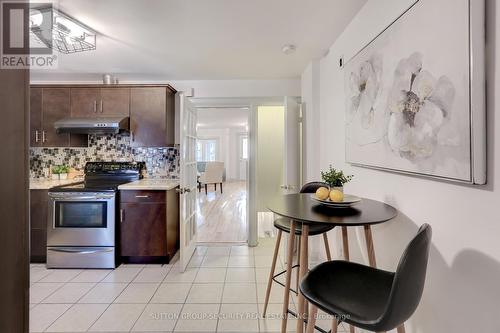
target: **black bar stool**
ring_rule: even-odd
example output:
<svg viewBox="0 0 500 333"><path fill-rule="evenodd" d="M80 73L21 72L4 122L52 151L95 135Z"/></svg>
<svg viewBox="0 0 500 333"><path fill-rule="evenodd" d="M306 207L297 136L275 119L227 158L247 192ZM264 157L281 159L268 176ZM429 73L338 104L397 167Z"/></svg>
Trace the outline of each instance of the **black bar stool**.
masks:
<svg viewBox="0 0 500 333"><path fill-rule="evenodd" d="M311 304L308 316L308 323L306 333L312 333L314 329L318 308L334 316L331 333L336 333L338 324L344 322L363 329L376 332L383 332L398 328L398 333L404 332L404 323L415 311L420 301L424 286L431 240L432 230L428 224L423 224L417 234L407 247L399 262L396 272L390 272L346 261L332 261L320 264L311 270L300 283L300 290L304 296Z"/></svg>
<svg viewBox="0 0 500 333"><path fill-rule="evenodd" d="M277 240L275 246L270 274L269 276L263 312L263 316L265 316L268 304L273 281L285 287L285 285L278 281L277 282L277 277L286 273L286 270L275 275L275 270L277 258L279 252L279 248L283 232L290 233L290 220L286 218L279 218L274 221L274 225L278 230ZM311 225L309 228L309 235L311 236L323 234L323 238L324 242L327 259L331 261L331 255L327 233L334 228L334 226L326 225ZM328 187L327 183L319 182L312 182L304 184L299 193L315 193L318 188L323 187ZM297 222L295 229L295 235L300 236L302 233L301 224ZM297 269L297 284L296 289L291 291L296 294L298 293L299 273ZM300 254L300 240L298 243L298 254ZM297 264L292 267L296 269L299 265ZM297 263L300 258L298 257Z"/></svg>

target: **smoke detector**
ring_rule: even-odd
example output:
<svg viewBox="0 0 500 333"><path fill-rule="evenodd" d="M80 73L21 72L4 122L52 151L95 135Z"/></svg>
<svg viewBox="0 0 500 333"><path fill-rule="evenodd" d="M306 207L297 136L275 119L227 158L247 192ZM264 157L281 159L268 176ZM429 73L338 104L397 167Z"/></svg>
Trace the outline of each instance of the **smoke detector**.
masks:
<svg viewBox="0 0 500 333"><path fill-rule="evenodd" d="M285 44L282 48L282 52L287 55L289 55L295 52L296 50L296 45L292 44Z"/></svg>

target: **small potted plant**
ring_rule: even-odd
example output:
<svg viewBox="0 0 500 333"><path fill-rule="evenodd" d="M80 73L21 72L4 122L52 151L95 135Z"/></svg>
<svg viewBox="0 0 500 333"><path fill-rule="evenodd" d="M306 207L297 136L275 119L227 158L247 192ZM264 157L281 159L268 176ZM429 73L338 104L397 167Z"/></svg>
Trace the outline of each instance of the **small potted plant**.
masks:
<svg viewBox="0 0 500 333"><path fill-rule="evenodd" d="M69 170L69 167L64 165L56 165L52 167L52 179L55 180L63 180L67 179L67 175Z"/></svg>
<svg viewBox="0 0 500 333"><path fill-rule="evenodd" d="M53 165L51 169L52 180L59 180L60 178L60 166L58 165Z"/></svg>
<svg viewBox="0 0 500 333"><path fill-rule="evenodd" d="M62 180L66 180L68 178L69 166L65 165L61 165L59 169L59 179Z"/></svg>
<svg viewBox="0 0 500 333"><path fill-rule="evenodd" d="M330 189L334 190L338 190L342 192L343 192L343 188L344 184L345 184L352 180L353 176L354 175L347 175L349 176L344 175L343 171L339 170L337 170L330 165L329 170L321 172L321 177L323 181L329 185Z"/></svg>

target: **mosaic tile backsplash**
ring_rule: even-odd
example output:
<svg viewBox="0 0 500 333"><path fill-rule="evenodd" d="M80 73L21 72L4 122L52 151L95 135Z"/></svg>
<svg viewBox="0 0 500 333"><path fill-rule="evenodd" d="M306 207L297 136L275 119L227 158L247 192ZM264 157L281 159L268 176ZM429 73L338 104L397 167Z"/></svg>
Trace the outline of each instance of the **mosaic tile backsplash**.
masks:
<svg viewBox="0 0 500 333"><path fill-rule="evenodd" d="M179 172L179 156L177 147L151 148L138 148L130 146L130 137L127 135L119 135L89 135L89 148L30 148L30 174L31 178L42 178L47 177L49 168L54 165L67 165L76 169L82 170L86 162L91 161L130 161L145 162L149 176L159 177L178 178Z"/></svg>

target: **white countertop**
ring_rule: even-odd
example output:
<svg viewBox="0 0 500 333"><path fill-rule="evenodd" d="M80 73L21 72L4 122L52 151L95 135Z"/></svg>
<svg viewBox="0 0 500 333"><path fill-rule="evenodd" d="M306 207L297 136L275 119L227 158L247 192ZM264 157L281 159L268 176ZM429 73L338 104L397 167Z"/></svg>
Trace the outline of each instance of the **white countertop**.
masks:
<svg viewBox="0 0 500 333"><path fill-rule="evenodd" d="M148 178L136 181L125 184L119 186L118 189L123 190L169 190L173 189L179 185L179 180L175 179L161 179ZM81 182L82 179L53 180L48 179L30 179L30 189L39 190L46 190L56 186L59 186L74 183Z"/></svg>
<svg viewBox="0 0 500 333"><path fill-rule="evenodd" d="M67 185L65 184L75 183L83 181L82 179L72 179L60 180L40 179L30 179L29 186L30 189L46 190L56 186Z"/></svg>
<svg viewBox="0 0 500 333"><path fill-rule="evenodd" d="M162 190L166 191L171 190L180 185L179 180L175 179L157 179L147 178L121 185L117 188L120 190Z"/></svg>

